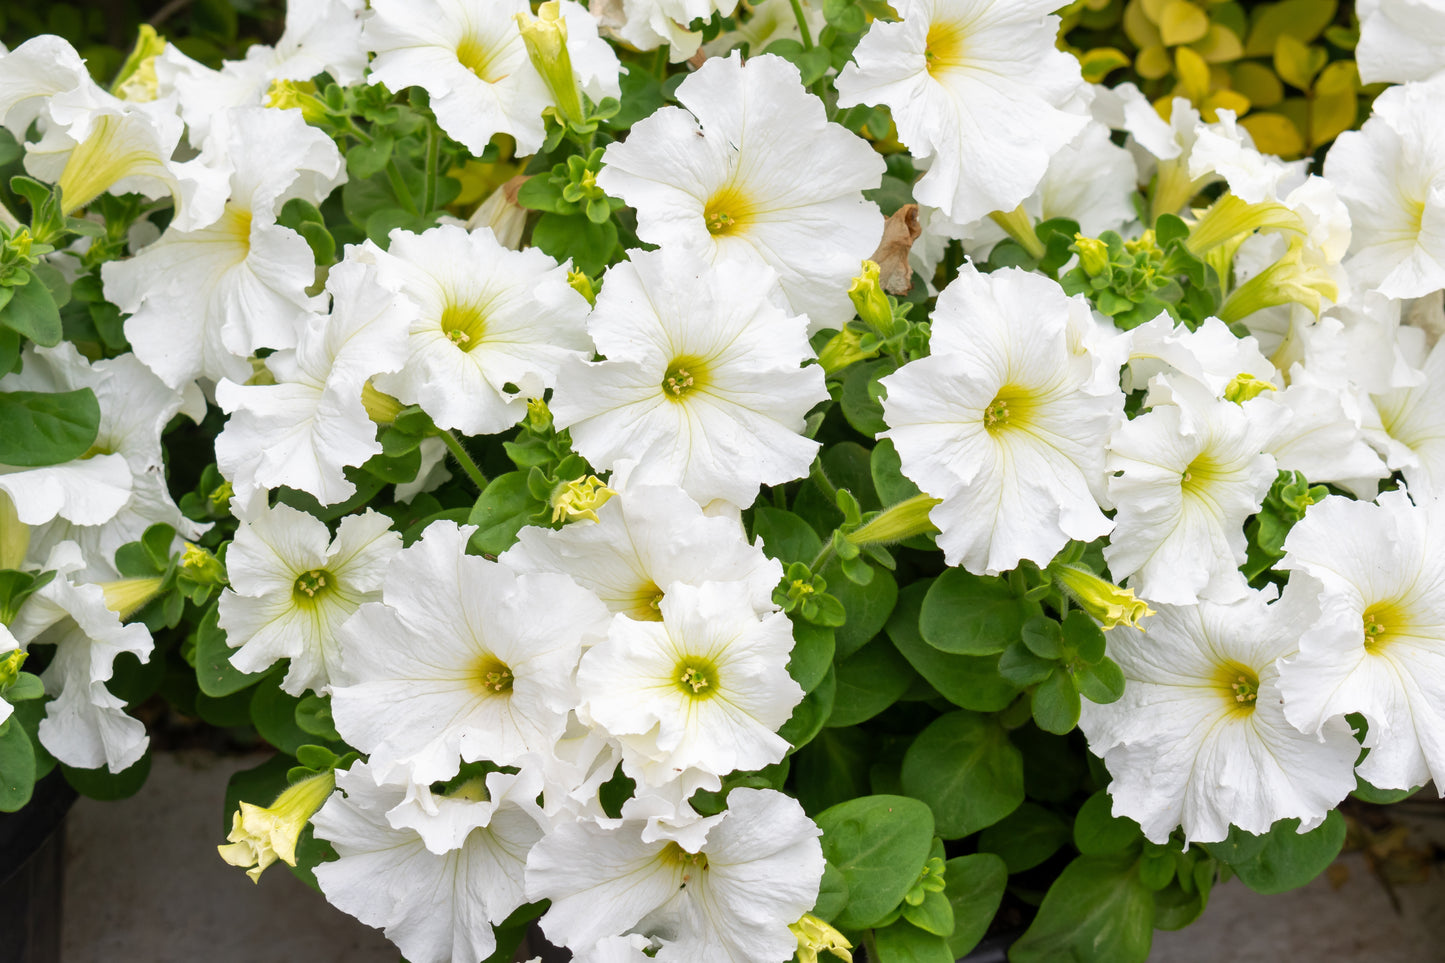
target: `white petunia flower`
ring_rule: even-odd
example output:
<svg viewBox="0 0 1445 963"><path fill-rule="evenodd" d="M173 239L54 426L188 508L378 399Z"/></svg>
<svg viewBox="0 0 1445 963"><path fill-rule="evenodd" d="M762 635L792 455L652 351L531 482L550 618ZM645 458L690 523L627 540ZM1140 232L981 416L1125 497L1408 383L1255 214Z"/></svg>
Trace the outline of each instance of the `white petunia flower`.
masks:
<svg viewBox="0 0 1445 963"><path fill-rule="evenodd" d="M1376 436L1392 468L1401 469L1411 491L1417 495L1445 497L1445 350L1438 341L1428 355L1422 367L1425 380L1422 384L1374 395L1372 400L1379 417L1380 430Z"/></svg>
<svg viewBox="0 0 1445 963"><path fill-rule="evenodd" d="M382 450L362 400L363 385L377 373L399 369L405 357L406 333L414 309L395 290L379 283L374 261L382 252L369 242L348 248L342 262L331 269L326 286L334 301L330 315L314 315L308 320L295 349L275 352L265 360L275 384L238 384L223 380L216 388L216 403L231 416L216 441L217 463L223 475L233 483L238 514L244 515L265 500L266 490L284 485L313 495L323 504L335 504L353 495L356 487L343 476L344 466L359 466Z"/></svg>
<svg viewBox="0 0 1445 963"><path fill-rule="evenodd" d="M498 244L489 228L469 232L458 226L440 226L419 234L393 231L389 252L378 257L378 275L384 285L399 292L415 306L408 335L407 360L398 372L376 378L376 387L407 404L419 404L440 427L473 435L494 434L515 425L525 415L527 400L539 398L557 383L557 371L565 362L590 357L592 346L586 332L587 301L567 283L567 268L535 248L515 252Z"/></svg>
<svg viewBox="0 0 1445 963"><path fill-rule="evenodd" d="M1275 368L1260 351L1256 340L1252 337L1240 338L1217 318L1207 318L1196 328L1192 329L1164 312L1157 317L1126 332L1129 354L1121 384L1126 391L1144 390L1156 375L1167 374L1171 382L1178 383L1180 374L1199 384L1209 398L1220 398L1234 379L1243 374L1271 384L1278 378Z"/></svg>
<svg viewBox="0 0 1445 963"><path fill-rule="evenodd" d="M100 585L77 583L69 577L85 564L78 547L64 542L51 553L43 568L58 573L51 581L26 599L9 627L21 645L55 644L55 654L40 677L51 700L38 730L40 742L57 760L72 767L88 769L105 766L114 774L131 767L145 752L149 741L143 723L125 713L125 702L107 690L116 658L127 651L147 662L154 644L143 623L123 624L117 614L108 607Z"/></svg>
<svg viewBox="0 0 1445 963"><path fill-rule="evenodd" d="M1357 0L1355 11L1359 19L1359 38L1355 52L1361 83L1401 83L1428 79L1445 68L1445 6L1436 0Z"/></svg>
<svg viewBox="0 0 1445 963"><path fill-rule="evenodd" d="M1359 130L1340 134L1326 157L1325 173L1349 208L1354 234L1346 267L1357 281L1393 298L1421 297L1445 286L1445 76L1433 80L1391 88L1375 100L1372 115Z"/></svg>
<svg viewBox="0 0 1445 963"><path fill-rule="evenodd" d="M1265 411L1253 416L1274 428L1264 450L1273 455L1280 470L1302 472L1311 483L1335 484L1366 500L1373 499L1379 488L1379 482L1390 474L1385 463L1370 446L1359 420L1352 415L1341 392L1297 380L1282 391L1264 393L1245 404Z"/></svg>
<svg viewBox="0 0 1445 963"><path fill-rule="evenodd" d="M1136 819L1148 839L1163 844L1177 825L1190 843L1224 840L1231 824L1254 834L1265 834L1278 819L1299 818L1302 832L1316 827L1355 785L1353 765L1359 749L1344 719L1332 719L1319 736L1302 734L1287 722L1280 697L1279 660L1296 652L1300 628L1318 617L1317 582L1309 588L1292 584L1282 600L1269 604L1265 593L1252 592L1233 604L1163 605L1137 629L1125 627L1108 632L1108 651L1125 676L1124 697L1108 706L1084 701L1080 723L1093 753L1102 757L1113 778L1109 788L1115 814Z"/></svg>
<svg viewBox="0 0 1445 963"><path fill-rule="evenodd" d="M498 563L464 553L472 528L439 521L392 562L383 589L383 602L365 604L340 629L343 671L332 684L334 723L349 743L366 752L380 779L404 775L421 784L455 776L461 761L487 760L511 766L528 753L546 754L566 730L568 713L576 703L573 674L583 647L606 635L606 607L564 575L516 573Z"/></svg>
<svg viewBox="0 0 1445 963"><path fill-rule="evenodd" d="M540 924L549 938L582 953L607 938L633 931L662 940L656 960L692 963L781 963L792 958L798 943L787 928L814 904L824 865L817 829L795 800L775 791L738 788L728 794L728 808L710 828L704 845L695 853L668 841L642 842L639 824L631 823L612 831L587 823L559 826L537 844L528 858L527 891L529 898L552 901Z"/></svg>
<svg viewBox="0 0 1445 963"><path fill-rule="evenodd" d="M0 123L20 140L42 112L51 97L92 83L85 62L67 41L55 35L43 35L29 39L11 51L0 54Z"/></svg>
<svg viewBox="0 0 1445 963"><path fill-rule="evenodd" d="M1104 442L1123 415L1123 400L1113 371L1086 347L1094 334L1094 322L1086 301L1066 297L1054 281L1011 268L985 275L967 265L940 296L932 318L932 356L911 362L881 381L887 389L883 415L907 476L942 503L931 511L948 564L961 564L974 574L1004 572L1025 558L1045 565L1070 539L1089 541L1108 533L1113 525L1098 507L1105 500Z"/></svg>
<svg viewBox="0 0 1445 963"><path fill-rule="evenodd" d="M1223 602L1243 597L1248 588L1238 569L1246 554L1245 519L1259 509L1278 471L1273 457L1264 453L1271 427L1232 401L1196 401L1180 396L1181 405L1162 404L1120 426L1108 442L1109 496L1118 508L1110 544L1103 550L1111 572L1118 579L1131 578L1130 584L1143 599L1174 604L1190 604L1201 598Z"/></svg>
<svg viewBox="0 0 1445 963"><path fill-rule="evenodd" d="M676 90L678 101L688 109L664 108L635 125L625 141L608 146L597 185L638 210L638 237L654 245L687 247L714 265L729 259L767 264L777 271L790 312L809 316L810 331L840 327L855 314L846 290L861 261L875 250L882 235L883 216L860 192L879 186L884 160L863 140L840 125L829 123L822 103L802 86L797 68L779 57L764 54L743 62L737 53L725 59L711 58Z"/></svg>
<svg viewBox="0 0 1445 963"><path fill-rule="evenodd" d="M412 963L475 963L490 957L496 948L492 924L499 923L523 903L522 886L527 854L543 834L525 794L513 791L517 777L496 772L464 782L447 796L435 797L423 789L455 845L438 853L414 826L392 824L388 815L405 808L405 786L375 783L376 772L360 762L336 775L338 790L312 819L317 837L331 842L340 858L315 867L318 884L329 902L369 925L381 928Z"/></svg>
<svg viewBox="0 0 1445 963"><path fill-rule="evenodd" d="M1059 23L1054 0L900 0L900 22L874 21L837 79L840 107L867 103L890 107L901 139L929 169L913 190L918 202L939 208L955 222L969 223L996 211L1011 212L1040 185L1051 156L1081 132L1088 118L1065 108L1085 90L1076 59L1055 47Z"/></svg>
<svg viewBox="0 0 1445 963"><path fill-rule="evenodd" d="M642 786L657 787L681 777L717 789L717 777L736 770L755 770L781 760L789 745L776 733L805 694L786 670L793 643L791 622L780 612L758 618L742 585L710 582L697 586L669 584L659 606L662 621L636 621L624 615L614 616L606 638L583 655L577 678L584 720L600 726L622 743L624 770Z"/></svg>
<svg viewBox="0 0 1445 963"><path fill-rule="evenodd" d="M217 117L200 159L229 176L230 197L218 219L189 231L171 229L130 259L105 263L102 269L106 297L131 315L124 328L137 356L173 388L197 378L243 380L252 372L246 358L259 348L294 348L305 321L320 304L306 292L316 279L310 246L298 233L275 222L282 206L293 197L319 204L345 177L343 160L332 139L304 122L299 112L237 107Z"/></svg>
<svg viewBox="0 0 1445 963"><path fill-rule="evenodd" d="M668 46L668 61L676 63L692 58L699 48L703 34L687 30L688 25L699 19L710 20L716 12L726 17L731 16L737 8L738 0L591 0L589 7L605 30L637 50L651 51L661 46Z"/></svg>
<svg viewBox="0 0 1445 963"><path fill-rule="evenodd" d="M280 688L297 697L307 690L322 692L329 685L339 660L338 628L363 602L378 600L385 570L400 547L400 535L390 530L390 519L372 511L342 519L334 541L324 522L281 503L240 524L226 558L231 587L219 598L219 621L234 649L230 662L245 673L261 672L283 657L291 662Z"/></svg>
<svg viewBox="0 0 1445 963"><path fill-rule="evenodd" d="M229 107L263 106L270 86L278 80L306 81L324 72L343 87L360 82L368 61L361 39L362 19L366 9L365 0L293 0L286 5L285 29L274 47L262 44L251 44L242 60L224 62L219 70L213 70L183 54L171 43L153 61L160 94L176 93L180 113L188 128L191 142L199 146L209 134L213 118Z"/></svg>
<svg viewBox="0 0 1445 963"><path fill-rule="evenodd" d="M804 318L792 317L766 299L776 277L766 266L728 260L711 267L686 251L667 249L650 253L631 251L630 260L609 268L588 328L605 362L580 362L561 376L551 407L557 427L570 429L575 448L593 464L606 470L624 458L638 462L630 477L635 484L677 484L702 505L719 498L743 507L755 500L760 484L776 485L805 475L819 444L801 435L807 410L827 397L820 366L799 367L813 355L806 339Z"/></svg>
<svg viewBox="0 0 1445 963"><path fill-rule="evenodd" d="M1431 779L1445 787L1445 548L1445 506L1438 500L1414 503L1401 491L1382 494L1374 504L1332 496L1311 507L1285 540L1286 555L1279 567L1310 575L1322 581L1321 614L1299 637L1299 654L1282 665L1280 684L1287 719L1305 732L1321 731L1334 718L1358 711L1370 723L1364 744L1371 752L1358 769L1361 776L1380 788L1413 788Z"/></svg>
<svg viewBox="0 0 1445 963"><path fill-rule="evenodd" d="M518 542L498 560L520 572L561 571L595 594L612 611L640 621L659 621L663 587L679 582L695 586L705 581L743 582L754 610L760 615L776 610L771 593L783 575L781 564L747 542L743 529L735 519L705 516L701 508L678 487L667 485L619 485L620 491L597 510L597 522L568 524L559 530L528 525L519 532Z"/></svg>

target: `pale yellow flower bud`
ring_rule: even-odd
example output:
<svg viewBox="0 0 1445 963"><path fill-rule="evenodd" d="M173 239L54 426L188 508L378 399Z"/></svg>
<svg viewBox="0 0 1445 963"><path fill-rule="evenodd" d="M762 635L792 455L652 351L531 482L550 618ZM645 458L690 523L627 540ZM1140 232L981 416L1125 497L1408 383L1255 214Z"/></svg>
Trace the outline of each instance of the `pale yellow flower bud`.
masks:
<svg viewBox="0 0 1445 963"><path fill-rule="evenodd" d="M599 520L595 511L617 493L594 475L560 484L553 492L550 501L553 522L583 519L595 522Z"/></svg>
<svg viewBox="0 0 1445 963"><path fill-rule="evenodd" d="M133 102L146 102L155 100L159 90L154 63L156 57L165 50L167 43L150 24L140 24L136 44L119 71L110 91L121 99Z"/></svg>
<svg viewBox="0 0 1445 963"><path fill-rule="evenodd" d="M230 865L247 868L247 874L255 883L266 868L278 859L291 866L296 866L295 850L299 837L312 816L324 803L334 789L335 781L333 773L328 771L295 783L282 792L270 807L262 808L248 802L241 802L228 837L229 844L217 846L221 857Z"/></svg>
<svg viewBox="0 0 1445 963"><path fill-rule="evenodd" d="M362 402L369 418L378 424L384 425L392 423L400 413L403 407L399 400L374 388L370 381L364 384L362 391Z"/></svg>
<svg viewBox="0 0 1445 963"><path fill-rule="evenodd" d="M1123 625L1139 628L1139 619L1155 614L1145 602L1136 598L1132 589L1123 589L1082 568L1066 565L1059 565L1048 570L1074 601L1107 630Z"/></svg>
<svg viewBox="0 0 1445 963"><path fill-rule="evenodd" d="M106 607L117 614L122 621L129 618L160 594L165 580L159 576L130 578L100 583L104 596Z"/></svg>
<svg viewBox="0 0 1445 963"><path fill-rule="evenodd" d="M557 0L547 0L538 9L536 18L519 12L516 17L529 58L551 92L559 113L567 120L578 121L583 119L581 93L575 77L566 44L567 29Z"/></svg>
<svg viewBox="0 0 1445 963"><path fill-rule="evenodd" d="M913 536L938 531L928 515L931 509L942 502L937 499L922 493L888 508L874 519L847 536L848 541L856 545L897 542Z"/></svg>
<svg viewBox="0 0 1445 963"><path fill-rule="evenodd" d="M848 293L861 319L879 333L889 333L892 327L892 310L886 294L882 288L880 280L880 266L874 261L864 260L860 274L852 280Z"/></svg>
<svg viewBox="0 0 1445 963"><path fill-rule="evenodd" d="M839 931L818 917L810 913L805 915L798 921L788 927L798 941L797 956L799 963L817 963L820 952L827 952L847 963L851 963L852 957L851 953L852 945Z"/></svg>

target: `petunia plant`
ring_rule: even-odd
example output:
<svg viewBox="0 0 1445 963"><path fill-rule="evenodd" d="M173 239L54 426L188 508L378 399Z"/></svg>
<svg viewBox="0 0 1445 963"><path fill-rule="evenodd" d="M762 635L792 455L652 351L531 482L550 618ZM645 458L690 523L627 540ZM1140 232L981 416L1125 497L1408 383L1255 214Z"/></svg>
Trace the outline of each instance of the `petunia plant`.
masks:
<svg viewBox="0 0 1445 963"><path fill-rule="evenodd" d="M232 780L218 854L257 880L278 861L419 963L510 961L529 928L586 961L948 963L991 937L1018 963L1145 960L1154 930L1188 926L1226 878L1274 894L1314 879L1343 847L1349 807L1407 797L1445 769L1445 442L1440 53L1400 30L1408 3L1312 4L1309 36L1275 23L1292 0L1247 18L1239 4L1029 1L573 0L316 0L292 5L279 38L227 61L147 29L104 87L66 39L34 36L0 58L0 811L20 809L51 770L98 799L129 795L145 781L157 719L218 726L275 754ZM1231 91L1262 84L1255 35L1323 119L1339 113L1339 52L1355 46L1374 111L1285 150L1277 126ZM1138 50L1099 47L1117 28Z"/></svg>

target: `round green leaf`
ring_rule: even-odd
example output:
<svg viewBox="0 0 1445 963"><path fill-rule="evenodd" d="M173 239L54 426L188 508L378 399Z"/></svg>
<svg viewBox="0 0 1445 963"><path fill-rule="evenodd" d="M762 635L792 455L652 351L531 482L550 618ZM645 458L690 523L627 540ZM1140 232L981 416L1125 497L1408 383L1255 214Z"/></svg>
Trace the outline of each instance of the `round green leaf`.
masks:
<svg viewBox="0 0 1445 963"><path fill-rule="evenodd" d="M974 948L988 930L1003 897L1009 873L1003 861L992 853L979 853L947 860L945 875L945 894L953 909L954 927L948 941L951 958L961 958Z"/></svg>
<svg viewBox="0 0 1445 963"><path fill-rule="evenodd" d="M1345 820L1338 810L1333 810L1319 827L1304 834L1298 833L1299 819L1280 820L1264 836L1255 836L1232 826L1227 838L1219 843L1204 844L1211 855L1229 864L1239 878L1254 891L1267 895L1280 893L1303 886L1319 875L1339 855L1347 833Z"/></svg>
<svg viewBox="0 0 1445 963"><path fill-rule="evenodd" d="M0 812L16 812L30 800L36 779L36 762L34 749L29 736L17 719L9 718L0 727Z"/></svg>
<svg viewBox="0 0 1445 963"><path fill-rule="evenodd" d="M1004 818L1022 803L1024 796L1022 756L1009 740L1007 732L991 718L967 711L955 711L937 719L918 736L905 754L901 776L905 791L928 804L935 817L938 834L947 840L965 837Z"/></svg>
<svg viewBox="0 0 1445 963"><path fill-rule="evenodd" d="M1059 735L1067 734L1077 725L1081 711L1081 700L1071 675L1060 666L1040 683L1032 695L1032 709L1034 721L1042 730Z"/></svg>
<svg viewBox="0 0 1445 963"><path fill-rule="evenodd" d="M848 904L835 920L837 926L852 929L870 928L894 911L917 879L928 857L934 834L934 820L929 808L918 800L899 796L880 795L857 798L834 806L817 815L816 822L823 832L822 848L827 861L842 873L848 887Z"/></svg>
<svg viewBox="0 0 1445 963"><path fill-rule="evenodd" d="M943 651L958 654L985 655L1002 652L1010 643L1020 638L1026 610L1002 578L974 576L960 569L948 569L933 583L924 599L920 619L922 637L931 645Z"/></svg>
<svg viewBox="0 0 1445 963"><path fill-rule="evenodd" d="M940 694L958 707L983 712L1000 711L1012 701L1020 690L998 673L998 656L970 656L945 653L927 644L919 631L918 622L922 601L930 583L914 582L901 590L898 603L886 626L888 636L910 665Z"/></svg>
<svg viewBox="0 0 1445 963"><path fill-rule="evenodd" d="M1154 896L1139 880L1134 856L1080 856L1069 865L1049 889L1031 926L1010 951L1010 963L1058 963L1061 959L1081 963L1145 963L1151 945L1155 911Z"/></svg>
<svg viewBox="0 0 1445 963"><path fill-rule="evenodd" d="M96 439L100 421L100 407L90 387L66 392L34 392L22 391L0 392L0 424L5 427L0 433L0 464L19 467L37 467L63 463L77 459L87 452Z"/></svg>

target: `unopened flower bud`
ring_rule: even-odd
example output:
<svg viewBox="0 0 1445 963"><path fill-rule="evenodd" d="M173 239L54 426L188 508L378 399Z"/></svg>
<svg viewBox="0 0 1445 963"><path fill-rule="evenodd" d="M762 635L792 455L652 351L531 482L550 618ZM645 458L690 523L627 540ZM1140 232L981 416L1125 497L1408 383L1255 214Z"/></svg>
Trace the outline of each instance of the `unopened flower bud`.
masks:
<svg viewBox="0 0 1445 963"><path fill-rule="evenodd" d="M186 542L181 560L181 568L188 579L199 583L221 585L227 584L226 568L212 552L191 542Z"/></svg>
<svg viewBox="0 0 1445 963"><path fill-rule="evenodd" d="M134 102L147 102L155 100L160 90L154 64L155 58L165 50L167 43L150 24L140 24L136 44L121 67L111 88L111 92L122 100Z"/></svg>
<svg viewBox="0 0 1445 963"><path fill-rule="evenodd" d="M853 279L848 293L861 319L873 329L884 335L891 333L893 324L892 308L880 282L880 267L875 261L867 260L862 263L862 272Z"/></svg>
<svg viewBox="0 0 1445 963"><path fill-rule="evenodd" d="M399 400L374 388L369 380L362 387L362 400L363 406L369 418L374 422L381 425L391 424L399 415L403 407Z"/></svg>
<svg viewBox="0 0 1445 963"><path fill-rule="evenodd" d="M1084 272L1091 277L1096 277L1107 273L1109 269L1109 256L1107 244L1097 238L1091 238L1076 233L1074 246L1079 255L1079 263Z"/></svg>
<svg viewBox="0 0 1445 963"><path fill-rule="evenodd" d="M264 106L275 109L299 109L305 121L310 124L321 124L326 120L330 113L325 104L317 95L316 85L310 81L276 80L268 87L263 100Z"/></svg>
<svg viewBox="0 0 1445 963"><path fill-rule="evenodd" d="M595 306L596 294L594 284L588 275L581 271L574 270L568 272L567 279L569 285L586 299L590 305Z"/></svg>
<svg viewBox="0 0 1445 963"><path fill-rule="evenodd" d="M0 570L18 569L22 566L28 549L30 536L29 527L20 521L13 502L5 492L0 491Z"/></svg>
<svg viewBox="0 0 1445 963"><path fill-rule="evenodd" d="M106 607L117 614L123 622L158 596L164 585L164 578L157 576L129 578L100 583Z"/></svg>
<svg viewBox="0 0 1445 963"><path fill-rule="evenodd" d="M542 433L549 431L552 427L553 421L549 408L543 399L538 398L528 400L526 420L527 427L533 432Z"/></svg>
<svg viewBox="0 0 1445 963"><path fill-rule="evenodd" d="M1307 229L1298 214L1282 204L1274 202L1247 203L1234 194L1225 193L1195 223L1185 244L1186 248L1197 257L1201 257L1209 251L1238 237L1261 229L1293 232L1303 234Z"/></svg>
<svg viewBox="0 0 1445 963"><path fill-rule="evenodd" d="M270 807L262 808L248 802L241 802L228 837L228 844L217 846L221 857L230 865L247 868L247 874L255 883L266 868L278 859L293 867L296 863L295 850L299 837L310 819L332 793L335 785L334 773L328 771L292 784L279 795Z"/></svg>
<svg viewBox="0 0 1445 963"><path fill-rule="evenodd" d="M15 683L19 676L20 671L27 657L27 653L21 649L17 648L0 655L0 692L4 691Z"/></svg>
<svg viewBox="0 0 1445 963"><path fill-rule="evenodd" d="M818 917L808 913L795 923L788 926L798 942L797 956L799 963L817 963L820 952L827 952L848 963L852 961L851 949L852 945L839 931Z"/></svg>
<svg viewBox="0 0 1445 963"><path fill-rule="evenodd" d="M1234 377L1224 391L1224 399L1239 404L1256 397L1266 391L1276 391L1276 385L1247 373L1240 373Z"/></svg>
<svg viewBox="0 0 1445 963"><path fill-rule="evenodd" d="M937 499L922 493L888 508L872 520L847 536L847 540L856 545L897 542L913 536L938 531L929 517L930 510L942 502Z"/></svg>
<svg viewBox="0 0 1445 963"><path fill-rule="evenodd" d="M518 192L531 175L517 175L495 188L469 217L465 226L470 231L482 227L490 228L498 243L511 250L520 250L529 211L518 203Z"/></svg>
<svg viewBox="0 0 1445 963"><path fill-rule="evenodd" d="M551 93L555 104L562 117L570 121L581 121L583 117L581 94L566 45L567 29L557 0L546 0L538 9L536 18L521 12L515 15L529 58Z"/></svg>
<svg viewBox="0 0 1445 963"><path fill-rule="evenodd" d="M1324 264L1304 262L1303 255L1305 246L1302 239L1291 242L1287 254L1231 292L1217 316L1228 325L1266 308L1287 304L1301 304L1318 317L1323 299L1338 300L1338 285Z"/></svg>
<svg viewBox="0 0 1445 963"><path fill-rule="evenodd" d="M818 359L826 374L832 374L856 362L876 356L877 351L864 351L860 346L861 335L850 326L846 327L827 342L819 353Z"/></svg>
<svg viewBox="0 0 1445 963"><path fill-rule="evenodd" d="M1139 628L1139 619L1155 614L1145 602L1136 598L1132 589L1120 588L1085 569L1069 565L1060 565L1049 568L1050 573L1082 609L1102 624L1103 628L1110 629L1123 625Z"/></svg>

